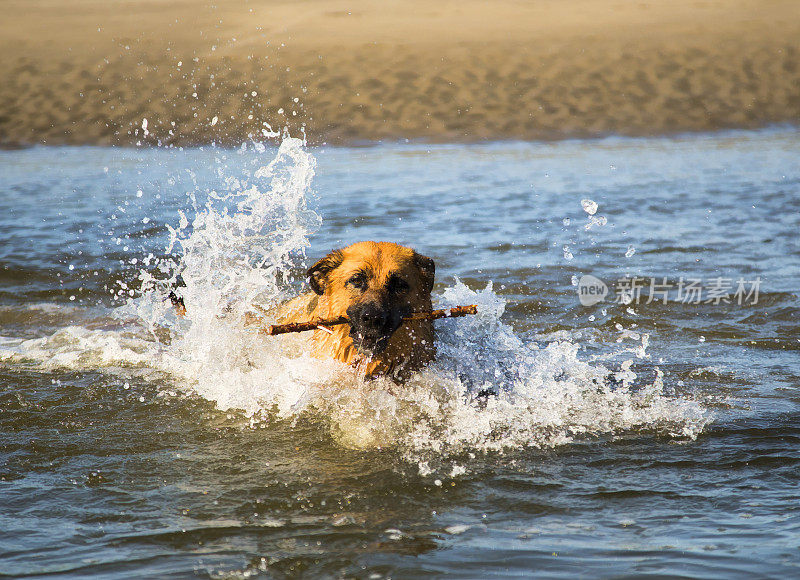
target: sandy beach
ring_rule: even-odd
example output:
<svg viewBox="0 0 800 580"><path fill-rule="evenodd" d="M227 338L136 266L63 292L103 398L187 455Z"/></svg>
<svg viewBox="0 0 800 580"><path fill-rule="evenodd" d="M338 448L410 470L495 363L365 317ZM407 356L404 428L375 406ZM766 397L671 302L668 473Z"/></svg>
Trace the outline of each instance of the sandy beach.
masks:
<svg viewBox="0 0 800 580"><path fill-rule="evenodd" d="M747 128L800 121L800 5L794 0L677 0L670 2L587 0L524 2L509 0L452 2L315 0L301 3L271 0L220 0L213 3L184 0L4 0L0 22L0 145L51 144L161 144L238 143L260 133L266 124L298 134L303 126L311 143L349 144L381 140L477 141L491 139L552 139L612 134L643 135L727 128Z"/></svg>

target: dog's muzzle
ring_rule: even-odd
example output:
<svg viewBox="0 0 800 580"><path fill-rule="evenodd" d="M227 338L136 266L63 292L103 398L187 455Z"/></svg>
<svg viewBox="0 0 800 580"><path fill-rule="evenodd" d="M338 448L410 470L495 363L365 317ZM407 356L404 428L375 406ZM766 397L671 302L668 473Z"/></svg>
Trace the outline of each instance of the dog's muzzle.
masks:
<svg viewBox="0 0 800 580"><path fill-rule="evenodd" d="M369 302L360 304L356 304L347 309L347 315L350 320L350 335L357 350L361 353L369 356L379 354L385 350L392 335L402 323L403 313L392 310L374 302Z"/></svg>

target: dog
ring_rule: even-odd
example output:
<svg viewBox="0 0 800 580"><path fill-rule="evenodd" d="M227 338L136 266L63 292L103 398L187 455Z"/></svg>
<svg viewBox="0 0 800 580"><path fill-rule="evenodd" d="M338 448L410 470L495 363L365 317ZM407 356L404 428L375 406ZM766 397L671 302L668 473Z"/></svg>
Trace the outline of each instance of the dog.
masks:
<svg viewBox="0 0 800 580"><path fill-rule="evenodd" d="M312 291L297 297L278 310L278 323L300 322L320 318L324 319L347 316L349 323L314 330L310 339L312 354L318 358L331 358L355 367L367 379L386 376L400 383L435 359L434 328L431 320L403 321L403 317L413 312L430 311L435 272L435 262L410 248L387 242L364 241L331 252L308 269L307 279Z"/></svg>

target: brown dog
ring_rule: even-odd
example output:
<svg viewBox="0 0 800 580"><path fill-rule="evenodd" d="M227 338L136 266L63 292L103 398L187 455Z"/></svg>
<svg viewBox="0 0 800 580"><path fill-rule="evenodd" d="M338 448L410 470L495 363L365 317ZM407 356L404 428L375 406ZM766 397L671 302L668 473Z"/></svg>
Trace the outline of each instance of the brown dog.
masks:
<svg viewBox="0 0 800 580"><path fill-rule="evenodd" d="M313 354L319 358L332 358L357 367L367 377L386 375L400 382L434 359L435 353L433 325L431 321L403 322L403 317L413 312L431 310L431 293L434 281L435 267L433 260L405 247L393 243L365 241L332 252L312 266L307 273L310 285L314 292L299 296L280 308L279 323L306 321L315 318L333 318L346 315L351 323L315 330L311 338Z"/></svg>

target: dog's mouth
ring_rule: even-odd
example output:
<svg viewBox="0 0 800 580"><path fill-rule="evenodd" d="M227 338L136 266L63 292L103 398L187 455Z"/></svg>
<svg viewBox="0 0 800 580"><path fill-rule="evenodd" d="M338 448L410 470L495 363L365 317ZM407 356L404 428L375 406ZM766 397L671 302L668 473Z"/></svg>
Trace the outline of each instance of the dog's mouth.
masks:
<svg viewBox="0 0 800 580"><path fill-rule="evenodd" d="M354 306L347 310L350 321L350 330L349 334L357 351L363 355L370 356L378 355L385 351L392 336L402 323L403 316L402 312L383 309L371 304Z"/></svg>
<svg viewBox="0 0 800 580"><path fill-rule="evenodd" d="M385 351L391 337L391 335L378 335L362 334L351 327L350 336L353 340L353 344L357 351L362 354L368 356L373 356L378 355Z"/></svg>

